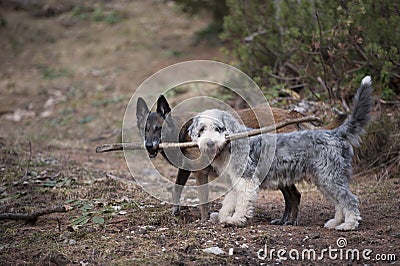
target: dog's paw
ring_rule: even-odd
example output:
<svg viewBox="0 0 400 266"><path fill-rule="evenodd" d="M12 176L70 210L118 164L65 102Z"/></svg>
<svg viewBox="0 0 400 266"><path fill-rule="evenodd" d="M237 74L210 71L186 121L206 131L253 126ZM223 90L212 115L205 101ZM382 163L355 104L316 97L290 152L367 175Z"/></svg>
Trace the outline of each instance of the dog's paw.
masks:
<svg viewBox="0 0 400 266"><path fill-rule="evenodd" d="M242 226L244 226L246 223L246 219L245 217L241 218L233 217L227 217L224 222L225 223L229 225Z"/></svg>
<svg viewBox="0 0 400 266"><path fill-rule="evenodd" d="M325 223L324 227L328 229L334 229L342 222L335 219L331 219Z"/></svg>
<svg viewBox="0 0 400 266"><path fill-rule="evenodd" d="M213 223L219 223L219 214L218 212L214 212L210 214L210 222Z"/></svg>
<svg viewBox="0 0 400 266"><path fill-rule="evenodd" d="M275 219L271 221L270 224L275 225L282 225L286 222L284 220L280 219Z"/></svg>
<svg viewBox="0 0 400 266"><path fill-rule="evenodd" d="M228 212L227 212L222 209L221 209L218 214L218 218L220 223L223 223L229 218L233 216Z"/></svg>
<svg viewBox="0 0 400 266"><path fill-rule="evenodd" d="M177 216L178 215L180 211L180 208L177 204L175 207L174 205L171 209L171 213L173 216Z"/></svg>
<svg viewBox="0 0 400 266"><path fill-rule="evenodd" d="M336 230L343 231L348 231L355 230L358 226L358 222L346 222L344 223L343 223L335 227Z"/></svg>
<svg viewBox="0 0 400 266"><path fill-rule="evenodd" d="M297 220L291 221L289 220L285 222L282 224L286 226L292 225L290 226L297 226L298 225L298 221Z"/></svg>

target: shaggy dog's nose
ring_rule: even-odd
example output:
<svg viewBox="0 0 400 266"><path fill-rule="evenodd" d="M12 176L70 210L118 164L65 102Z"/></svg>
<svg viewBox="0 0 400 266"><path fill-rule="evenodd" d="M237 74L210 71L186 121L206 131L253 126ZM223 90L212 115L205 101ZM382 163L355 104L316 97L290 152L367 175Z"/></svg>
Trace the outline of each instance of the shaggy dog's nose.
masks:
<svg viewBox="0 0 400 266"><path fill-rule="evenodd" d="M210 148L214 147L215 143L213 140L209 140L207 143L207 146Z"/></svg>

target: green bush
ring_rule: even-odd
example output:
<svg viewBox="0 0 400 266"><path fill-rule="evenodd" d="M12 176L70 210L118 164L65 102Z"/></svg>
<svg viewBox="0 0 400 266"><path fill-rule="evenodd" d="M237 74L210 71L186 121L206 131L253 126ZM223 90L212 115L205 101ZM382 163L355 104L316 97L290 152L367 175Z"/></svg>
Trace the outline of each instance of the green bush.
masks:
<svg viewBox="0 0 400 266"><path fill-rule="evenodd" d="M235 0L227 0L229 14L224 19L224 31L220 37L230 42L229 52L236 58L241 69L254 78L265 88L267 94L283 88L307 92L318 98L343 98L353 93L364 75L372 74L375 85L375 89L379 89L386 99L394 97L400 90L400 2L388 0L377 1L369 0L358 0L340 1L328 0L324 1L298 0L255 1Z"/></svg>

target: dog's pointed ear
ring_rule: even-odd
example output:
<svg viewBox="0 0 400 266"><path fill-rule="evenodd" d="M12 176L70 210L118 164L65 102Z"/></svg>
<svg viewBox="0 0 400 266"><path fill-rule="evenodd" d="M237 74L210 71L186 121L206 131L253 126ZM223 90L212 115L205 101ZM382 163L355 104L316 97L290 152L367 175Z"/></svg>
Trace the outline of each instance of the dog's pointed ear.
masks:
<svg viewBox="0 0 400 266"><path fill-rule="evenodd" d="M160 95L160 96L157 101L157 108L156 110L158 114L159 114L165 119L168 114L171 110L171 109L166 99L163 95Z"/></svg>
<svg viewBox="0 0 400 266"><path fill-rule="evenodd" d="M144 120L147 116L149 112L148 106L147 105L143 98L139 97L137 101L137 103L136 114L138 123L139 123Z"/></svg>

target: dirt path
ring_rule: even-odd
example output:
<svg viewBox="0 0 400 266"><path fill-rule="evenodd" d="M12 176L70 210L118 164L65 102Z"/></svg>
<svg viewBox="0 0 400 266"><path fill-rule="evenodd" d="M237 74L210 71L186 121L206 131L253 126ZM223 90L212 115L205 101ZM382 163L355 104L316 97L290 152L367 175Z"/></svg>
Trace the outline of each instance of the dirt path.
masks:
<svg viewBox="0 0 400 266"><path fill-rule="evenodd" d="M170 206L151 197L138 186L130 174L121 153L98 155L93 152L94 146L101 143L118 142L125 108L133 92L148 76L168 65L190 59L224 59L219 47L203 43L197 44L193 34L207 25L207 18L188 18L168 1L92 1L78 5L82 1L46 1L34 1L38 6L3 5L0 14L7 24L0 27L0 174L0 212L32 212L49 206L66 205L69 211L41 217L35 224L6 220L0 221L0 264L9 265L34 264L66 265L155 264L167 265L172 264L298 264L298 261L279 259L276 252L280 249L301 251L313 248L319 255L323 249L338 248L336 241L341 237L347 239L347 246L341 250L356 249L360 251L360 260L353 263L381 263L375 259L375 254L395 254L400 260L400 181L394 178L377 179L372 172L354 177L352 190L360 197L363 220L358 231L345 233L326 230L323 225L333 214L333 208L314 187L308 184L301 184L302 198L299 227L270 226L269 221L281 215L284 203L279 192L271 191L261 193L254 224L241 228L233 228L199 222L200 214L196 208L184 208L179 217L170 216ZM353 262L345 257L332 259L326 254L321 261L311 259L301 260L302 265L320 263L341 264ZM177 171L160 158L157 162L169 178L174 178ZM204 252L209 247L219 247L225 253L217 255ZM275 248L271 259L258 251L266 247L268 252ZM361 251L371 249L370 260L361 257ZM219 201L210 206L214 210L219 209ZM16 4L25 1L9 1Z"/></svg>

